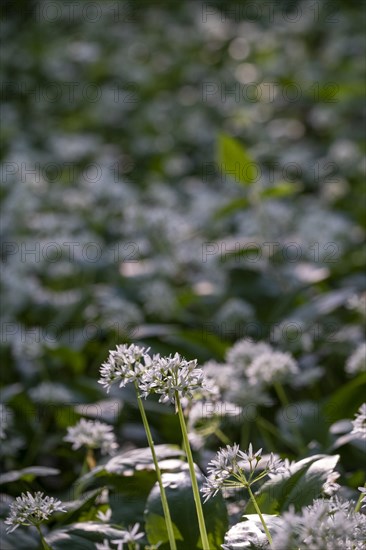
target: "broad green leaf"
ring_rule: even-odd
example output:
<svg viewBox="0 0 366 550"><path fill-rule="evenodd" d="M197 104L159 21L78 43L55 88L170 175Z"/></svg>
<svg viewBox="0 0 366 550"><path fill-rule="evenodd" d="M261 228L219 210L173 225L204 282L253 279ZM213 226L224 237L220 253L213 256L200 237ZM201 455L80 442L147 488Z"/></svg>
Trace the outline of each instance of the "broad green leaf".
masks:
<svg viewBox="0 0 366 550"><path fill-rule="evenodd" d="M38 534L35 529L30 529L27 527L21 527L17 528L15 532L7 534L6 531L6 526L2 520L0 523L1 542L0 546L2 550L39 550L40 546L39 538Z"/></svg>
<svg viewBox="0 0 366 550"><path fill-rule="evenodd" d="M339 459L339 455L314 455L295 463L290 466L290 476L276 475L265 483L258 492L257 502L262 512L272 514L280 513L289 509L290 505L294 505L296 510L300 510L304 506L311 504L313 500L321 495L323 487L329 473L333 471ZM246 511L252 513L256 512L253 504L249 501Z"/></svg>
<svg viewBox="0 0 366 550"><path fill-rule="evenodd" d="M154 466L151 454L151 449L148 447L141 449L135 449L113 457L105 464L104 468L107 473L122 475L131 475L131 471L154 470ZM162 444L164 445L156 445L155 448L156 455L159 462L164 460L181 458L185 454L178 446ZM180 466L180 461L176 464Z"/></svg>
<svg viewBox="0 0 366 550"><path fill-rule="evenodd" d="M156 475L149 448L142 448L119 454L112 458L105 464L97 467L77 481L75 488L79 494L87 488L108 487L110 492L109 499L112 512L112 522L120 524L127 524L138 521L143 521L143 516L146 499L156 480ZM162 472L178 472L186 465L182 460L183 452L179 447L171 445L156 445L155 448Z"/></svg>
<svg viewBox="0 0 366 550"><path fill-rule="evenodd" d="M220 170L225 174L229 176L237 182L242 184L249 185L258 179L258 167L239 141L225 134L220 134L218 140L218 152L217 156Z"/></svg>
<svg viewBox="0 0 366 550"><path fill-rule="evenodd" d="M40 466L33 466L21 470L11 471L4 474L0 475L0 484L4 484L9 483L20 480L24 480L31 481L36 477L44 477L58 475L60 474L60 470L53 468L46 467Z"/></svg>
<svg viewBox="0 0 366 550"><path fill-rule="evenodd" d="M310 401L298 401L291 406L279 409L276 414L276 422L279 428L283 439L289 443L294 442L299 445L301 441L293 441L299 437L306 443L312 441L320 444L324 451L328 447L330 440L329 431L329 427L324 417L321 412L317 403Z"/></svg>
<svg viewBox="0 0 366 550"><path fill-rule="evenodd" d="M164 474L163 479L175 533L178 550L195 550L202 549L191 483L187 465L184 470L178 473ZM168 539L160 496L160 489L156 482L147 500L145 515L145 526L148 539L150 543L155 544L161 540L165 543L158 549L165 550L169 549ZM210 550L220 549L228 523L226 507L220 494L203 505L203 509L210 546ZM197 472L198 481L200 485L203 480L203 475Z"/></svg>

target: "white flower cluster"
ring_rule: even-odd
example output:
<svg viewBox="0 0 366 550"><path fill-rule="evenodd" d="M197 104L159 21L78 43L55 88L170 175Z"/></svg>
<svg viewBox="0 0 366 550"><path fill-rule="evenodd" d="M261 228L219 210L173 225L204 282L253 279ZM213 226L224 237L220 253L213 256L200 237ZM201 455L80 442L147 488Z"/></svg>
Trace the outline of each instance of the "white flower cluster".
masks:
<svg viewBox="0 0 366 550"><path fill-rule="evenodd" d="M167 402L175 403L175 397L177 392L181 398L185 397L192 398L196 391L206 390L204 378L202 369L197 367L197 360L188 361L183 358L177 353L173 356L165 357L154 356L152 364L152 368L146 371L141 379L140 388L144 397L146 397L150 394L154 393L160 395L159 401L164 403Z"/></svg>
<svg viewBox="0 0 366 550"><path fill-rule="evenodd" d="M72 448L76 450L85 445L88 449L100 449L103 455L104 454L112 455L118 447L113 430L112 426L101 422L82 419L74 426L67 428L68 432L63 440L72 443Z"/></svg>
<svg viewBox="0 0 366 550"><path fill-rule="evenodd" d="M300 370L296 362L290 354L276 351L268 344L264 342L254 342L248 339L241 339L232 346L226 354L225 363L217 363L210 361L203 366L207 378L215 380L220 389L225 400L232 401L240 404L245 401L254 404L271 405L272 401L266 392L267 388L276 383L289 383L295 385L301 374Z"/></svg>
<svg viewBox="0 0 366 550"><path fill-rule="evenodd" d="M139 550L140 546L137 541L144 537L144 533L139 532L140 524L136 523L133 527L131 527L123 532L121 539L116 539L111 541L112 544L117 546L112 548L111 548L107 539L105 539L102 544L96 543L96 550L123 550L126 544L128 549L132 548L135 550Z"/></svg>
<svg viewBox="0 0 366 550"><path fill-rule="evenodd" d="M273 539L273 548L284 550L291 550L295 548L299 550L363 550L366 537L366 518L364 514L354 512L354 503L347 501L343 502L338 497L333 497L328 500L320 499L315 500L312 505L304 508L297 515L293 510L284 513L278 526L274 528Z"/></svg>
<svg viewBox="0 0 366 550"><path fill-rule="evenodd" d="M209 462L207 469L209 475L206 479L201 491L205 498L205 502L210 498L216 495L218 491L224 487L235 487L242 486L247 487L258 480L268 476L287 473L288 469L288 463L286 463L271 453L270 457L263 469L256 472L259 463L262 459L262 449L254 453L251 443L247 452L239 450L239 445L235 444L233 446L227 445L226 448L221 448L214 459Z"/></svg>
<svg viewBox="0 0 366 550"><path fill-rule="evenodd" d="M142 348L133 344L129 345L123 345L118 345L115 350L109 352L109 356L107 362L102 364L100 371L101 375L99 382L108 392L113 384L118 382L120 388L129 383L139 379L142 375L151 365L151 359L148 353L149 349Z"/></svg>
<svg viewBox="0 0 366 550"><path fill-rule="evenodd" d="M228 351L226 355L226 359L228 363L237 366L239 366L245 371L254 359L264 353L268 353L272 351L272 349L270 345L264 342L254 342L248 339L241 339L234 344Z"/></svg>
<svg viewBox="0 0 366 550"><path fill-rule="evenodd" d="M351 434L352 434L362 439L366 439L366 403L363 403L360 407L358 411L355 416L355 418L352 422L353 428L351 432Z"/></svg>
<svg viewBox="0 0 366 550"><path fill-rule="evenodd" d="M262 354L255 358L249 366L248 365L247 374L250 385L270 385L276 382L285 382L295 378L298 373L299 375L299 369L297 364L289 353L285 353L277 351L270 351Z"/></svg>
<svg viewBox="0 0 366 550"><path fill-rule="evenodd" d="M66 512L60 500L47 496L44 497L42 492L38 492L33 495L27 491L27 494L22 493L21 496L16 498L15 501L10 504L10 514L4 523L8 525L7 532L10 533L20 526L38 526L45 521L47 521L54 512Z"/></svg>
<svg viewBox="0 0 366 550"><path fill-rule="evenodd" d="M175 403L175 396L192 398L196 392L205 392L210 391L206 385L202 369L198 368L196 360L187 361L177 353L173 356L162 357L158 354L150 356L147 349L133 345L118 345L116 350L110 352L108 361L101 366L101 377L99 381L108 391L114 383L119 382L119 386L122 387L131 382L136 382L143 398L153 394L160 395L160 402L170 402Z"/></svg>
<svg viewBox="0 0 366 550"><path fill-rule="evenodd" d="M361 372L366 372L366 343L361 343L356 349L347 360L345 368L346 372L351 375L355 375Z"/></svg>

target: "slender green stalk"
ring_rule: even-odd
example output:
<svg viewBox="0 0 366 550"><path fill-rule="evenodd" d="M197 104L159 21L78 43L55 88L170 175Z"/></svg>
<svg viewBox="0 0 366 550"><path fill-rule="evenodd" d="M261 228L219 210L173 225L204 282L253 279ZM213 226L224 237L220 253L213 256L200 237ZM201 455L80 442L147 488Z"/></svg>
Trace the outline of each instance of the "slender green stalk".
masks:
<svg viewBox="0 0 366 550"><path fill-rule="evenodd" d="M39 525L36 525L36 527L40 536L41 541L43 549L46 550L52 550L52 549L47 543L43 536L41 529Z"/></svg>
<svg viewBox="0 0 366 550"><path fill-rule="evenodd" d="M284 389L281 383L277 382L274 382L274 387L277 394L281 403L284 407L286 407L290 405L290 403L288 399Z"/></svg>
<svg viewBox="0 0 366 550"><path fill-rule="evenodd" d="M203 550L210 550L203 512L200 494L196 474L191 450L184 416L178 392L175 392L175 397L176 409L178 413L183 439L186 454L189 467L193 493L196 509L199 527Z"/></svg>
<svg viewBox="0 0 366 550"><path fill-rule="evenodd" d="M263 516L257 503L253 493L249 485L248 484L247 488L251 499L253 504L262 524L268 540L270 544L271 547L273 547L273 541L270 533L266 524Z"/></svg>
<svg viewBox="0 0 366 550"><path fill-rule="evenodd" d="M160 489L161 499L169 540L171 550L176 550L176 545L173 526L171 518L167 499L164 487L162 482L162 478L156 454L153 440L145 410L140 395L139 397L137 381L134 384L136 389L137 399L139 410L141 415L147 438L149 446L151 451L157 477Z"/></svg>
<svg viewBox="0 0 366 550"><path fill-rule="evenodd" d="M355 512L359 512L361 508L362 500L363 496L364 498L364 493L360 493L360 495L356 504L355 508ZM366 488L366 482L364 485L364 488Z"/></svg>

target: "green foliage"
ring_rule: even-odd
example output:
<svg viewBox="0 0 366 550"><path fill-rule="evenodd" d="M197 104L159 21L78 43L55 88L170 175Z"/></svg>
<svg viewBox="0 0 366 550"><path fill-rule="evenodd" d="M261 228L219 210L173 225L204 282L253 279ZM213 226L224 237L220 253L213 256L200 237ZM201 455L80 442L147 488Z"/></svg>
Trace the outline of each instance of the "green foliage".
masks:
<svg viewBox="0 0 366 550"><path fill-rule="evenodd" d="M187 469L177 473L165 474L164 483L168 500L177 541L177 548L181 550L188 548L195 550L202 548L190 479ZM203 505L206 526L210 547L214 550L220 550L228 524L227 513L223 497L219 495ZM169 550L167 533L163 518L163 512L158 485L156 484L149 495L146 503L145 520L146 531L149 542L155 544L162 540L165 544L161 546L162 550ZM197 480L202 482L202 474Z"/></svg>
<svg viewBox="0 0 366 550"><path fill-rule="evenodd" d="M291 505L297 510L301 510L302 507L311 504L313 500L321 496L323 486L329 474L335 467L339 459L339 455L328 456L324 455L315 455L295 463L290 466L291 477L276 476L265 483L259 490L257 502L262 512L269 514L278 514L289 509ZM250 502L245 511L251 513L255 511L253 506Z"/></svg>
<svg viewBox="0 0 366 550"><path fill-rule="evenodd" d="M298 510L321 494L328 468L337 467L342 494L357 501L357 488L364 484L365 441L351 433L351 423L366 394L366 373L345 368L364 338L365 311L364 240L365 231L364 190L363 74L361 58L364 40L362 1L256 3L232 1L209 3L206 21L203 2L117 2L115 7L101 1L87 8L46 2L6 1L3 26L2 101L2 276L1 402L7 407L1 410L1 518L8 516L10 503L23 491L42 491L65 501L67 513L54 516L43 531L52 548L90 548L139 521L151 544L165 537L154 469L133 393L129 388L113 388L107 398L97 381L99 368L114 345L132 341L165 355L177 352L201 364L213 360L227 399L210 418L214 405L206 403L195 425L186 409L196 461L202 471L220 445L237 442L244 448L249 444L295 461L290 479L273 479L258 487L258 501L269 525L292 504ZM180 548L196 548L198 538L192 498L187 480L179 423L173 411L151 398L145 404L164 479L182 479L185 483L169 489ZM291 352L301 371L295 383L284 384L288 406L269 384L259 404L255 389L246 383L240 365L225 379L222 365L231 346L242 337L270 343L276 351ZM246 493L215 498L204 505L212 548L219 548L228 526L238 525L228 536L228 544L241 545L247 533L263 532ZM85 447L75 451L64 440L66 429L83 417L112 424L121 450L110 458L95 450L88 473ZM21 527L7 536L1 523L3 550L36 550L40 545L34 528ZM106 524L98 520L98 511L112 513ZM223 413L237 407L233 416ZM193 426L207 428L205 435Z"/></svg>

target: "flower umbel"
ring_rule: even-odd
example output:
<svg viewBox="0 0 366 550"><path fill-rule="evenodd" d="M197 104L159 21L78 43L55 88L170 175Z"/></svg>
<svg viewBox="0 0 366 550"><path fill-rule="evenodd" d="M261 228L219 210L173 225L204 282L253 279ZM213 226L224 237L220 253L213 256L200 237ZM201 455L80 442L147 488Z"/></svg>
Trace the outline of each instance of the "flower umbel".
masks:
<svg viewBox="0 0 366 550"><path fill-rule="evenodd" d="M10 533L14 531L19 525L28 526L34 526L39 527L40 524L48 520L51 515L55 512L66 512L60 500L47 496L44 497L42 492L38 492L33 495L29 492L26 494L22 493L21 496L16 498L14 502L10 504L10 514L4 523L8 525L7 532Z"/></svg>
<svg viewBox="0 0 366 550"><path fill-rule="evenodd" d="M332 550L348 549L357 550L364 548L364 542L366 535L366 517L362 514L354 512L351 501L342 501L336 497L332 497L328 500L322 499L313 500L312 505L304 507L299 513L295 513L293 509L283 514L275 530L273 538L273 547L285 550L291 550L295 548L301 550L313 549Z"/></svg>
<svg viewBox="0 0 366 550"><path fill-rule="evenodd" d="M68 432L64 439L66 441L72 443L72 448L76 450L85 445L88 449L101 449L102 454L112 455L118 447L113 430L112 426L98 421L92 421L81 419L75 426L67 428Z"/></svg>
<svg viewBox="0 0 366 550"><path fill-rule="evenodd" d="M109 392L112 384L119 382L119 387L123 387L127 384L139 379L151 363L151 359L148 353L149 349L142 348L133 344L130 345L124 344L122 345L117 345L116 350L110 351L107 362L102 364L100 371L101 375L99 382Z"/></svg>
<svg viewBox="0 0 366 550"><path fill-rule="evenodd" d="M256 471L259 463L262 459L262 448L255 453L251 443L247 452L240 451L239 446L235 444L232 446L228 446L219 450L216 456L208 465L207 470L209 474L201 491L205 498L205 502L210 498L216 495L218 491L224 487L233 487L243 486L247 488L264 477L286 472L289 466L280 459L276 457L271 453L269 459L263 469Z"/></svg>
<svg viewBox="0 0 366 550"><path fill-rule="evenodd" d="M194 393L198 391L207 390L202 369L197 367L197 360L187 361L177 353L174 356L164 357L157 355L153 357L150 369L144 372L139 386L145 398L150 394L155 393L160 395L159 401L164 403L167 402L175 403L175 396L177 391L180 398L186 397L192 398Z"/></svg>

